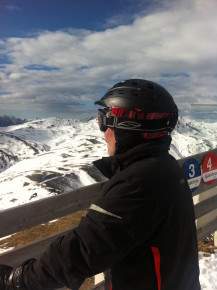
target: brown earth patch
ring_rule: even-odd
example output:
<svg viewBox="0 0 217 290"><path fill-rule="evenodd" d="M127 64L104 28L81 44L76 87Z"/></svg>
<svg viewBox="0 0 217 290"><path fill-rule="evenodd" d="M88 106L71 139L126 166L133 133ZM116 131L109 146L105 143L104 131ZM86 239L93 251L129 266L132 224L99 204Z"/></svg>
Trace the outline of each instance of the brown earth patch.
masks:
<svg viewBox="0 0 217 290"><path fill-rule="evenodd" d="M217 251L217 247L214 246L214 240L213 235L211 235L205 238L201 241L198 242L198 251L204 252L204 256L208 257L215 252L216 249Z"/></svg>

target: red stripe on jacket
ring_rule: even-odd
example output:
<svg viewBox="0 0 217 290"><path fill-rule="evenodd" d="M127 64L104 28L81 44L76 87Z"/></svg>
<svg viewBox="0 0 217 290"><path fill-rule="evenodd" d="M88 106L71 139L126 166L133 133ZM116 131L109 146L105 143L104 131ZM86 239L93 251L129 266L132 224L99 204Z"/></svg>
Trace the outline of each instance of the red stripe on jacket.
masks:
<svg viewBox="0 0 217 290"><path fill-rule="evenodd" d="M157 279L158 286L158 290L162 289L161 288L161 281L160 266L160 253L158 248L156 247L151 247L154 258L155 268Z"/></svg>

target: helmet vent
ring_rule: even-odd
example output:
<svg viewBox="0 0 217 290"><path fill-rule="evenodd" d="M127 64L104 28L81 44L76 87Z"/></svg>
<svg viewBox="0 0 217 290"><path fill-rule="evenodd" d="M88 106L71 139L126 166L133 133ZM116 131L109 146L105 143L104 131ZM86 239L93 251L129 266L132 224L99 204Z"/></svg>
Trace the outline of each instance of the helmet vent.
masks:
<svg viewBox="0 0 217 290"><path fill-rule="evenodd" d="M137 86L139 82L140 81L134 81L136 80L132 81L132 85L136 85Z"/></svg>
<svg viewBox="0 0 217 290"><path fill-rule="evenodd" d="M149 95L148 93L147 98L147 99L153 102L156 102L156 96L154 95Z"/></svg>
<svg viewBox="0 0 217 290"><path fill-rule="evenodd" d="M148 83L147 86L148 89L154 90L154 85L150 83Z"/></svg>

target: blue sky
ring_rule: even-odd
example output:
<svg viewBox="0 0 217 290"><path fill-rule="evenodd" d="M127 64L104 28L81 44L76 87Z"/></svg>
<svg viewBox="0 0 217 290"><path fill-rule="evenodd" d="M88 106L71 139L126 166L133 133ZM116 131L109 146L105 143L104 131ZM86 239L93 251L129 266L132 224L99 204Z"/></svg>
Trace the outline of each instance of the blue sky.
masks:
<svg viewBox="0 0 217 290"><path fill-rule="evenodd" d="M133 5L133 1L113 0L108 1L96 0L83 0L79 1L75 0L65 0L61 1L57 0L14 0L12 1L4 0L1 3L1 9L0 13L1 23L0 33L2 37L15 37L19 36L24 37L29 33L35 32L46 29L52 31L66 28L85 29L97 31L102 31L113 24L109 24L110 19L114 22L116 17L122 17L123 24L127 24L131 22L133 18L132 14L137 13L140 7L140 1L136 1Z"/></svg>
<svg viewBox="0 0 217 290"><path fill-rule="evenodd" d="M191 103L206 103L217 104L217 0L112 0L108 1L96 0L0 0L0 114L9 114L21 117L44 117L53 116L71 118L80 118L93 115L96 109L93 103L115 83L124 79L133 78L143 78L155 81L166 87L172 94L183 114L189 112Z"/></svg>

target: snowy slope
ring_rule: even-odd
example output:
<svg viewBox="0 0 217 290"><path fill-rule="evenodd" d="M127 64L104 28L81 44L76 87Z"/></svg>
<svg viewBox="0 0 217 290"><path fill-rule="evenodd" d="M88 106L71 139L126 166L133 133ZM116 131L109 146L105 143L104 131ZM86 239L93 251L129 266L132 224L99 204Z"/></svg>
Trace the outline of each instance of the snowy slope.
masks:
<svg viewBox="0 0 217 290"><path fill-rule="evenodd" d="M106 155L106 147L103 135L98 129L98 125L96 120L91 120L88 122L81 122L73 120L65 120L52 118L29 122L21 125L2 128L0 130L0 148L2 155L0 158L1 165L0 184L0 209L3 209L45 197L49 195L68 191L98 181L97 176L93 176L94 169L91 174L92 161ZM11 156L11 159L6 157Z"/></svg>
<svg viewBox="0 0 217 290"><path fill-rule="evenodd" d="M187 122L187 121L180 117L177 124L176 128L172 134L173 140L171 148L172 149L171 154L178 156L183 157L187 157L187 156L203 152L217 147L217 122L192 120L191 122Z"/></svg>

